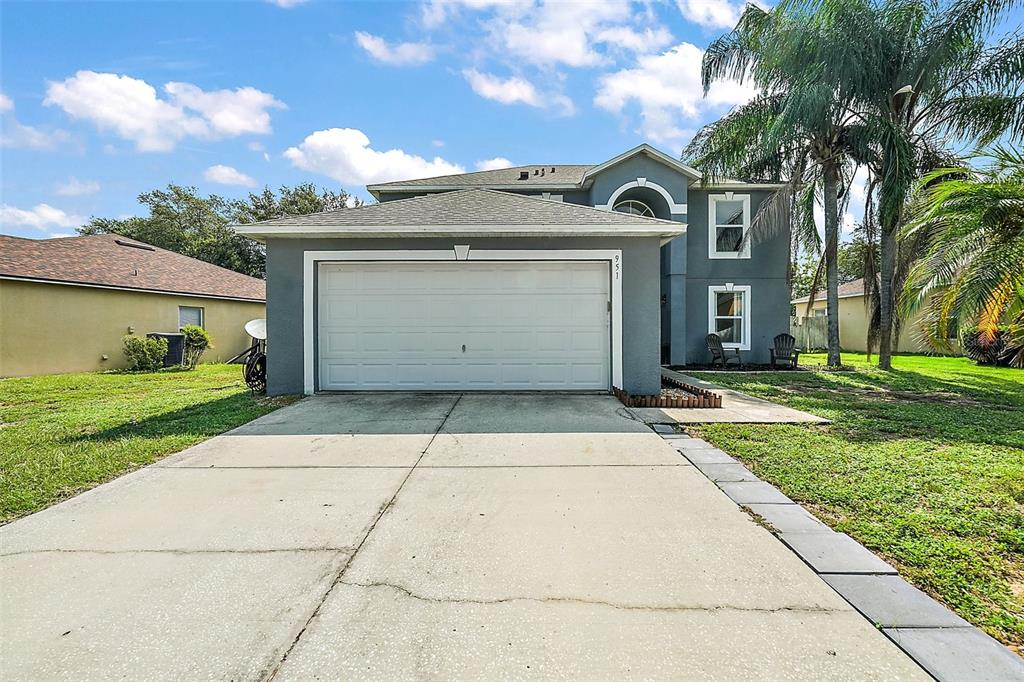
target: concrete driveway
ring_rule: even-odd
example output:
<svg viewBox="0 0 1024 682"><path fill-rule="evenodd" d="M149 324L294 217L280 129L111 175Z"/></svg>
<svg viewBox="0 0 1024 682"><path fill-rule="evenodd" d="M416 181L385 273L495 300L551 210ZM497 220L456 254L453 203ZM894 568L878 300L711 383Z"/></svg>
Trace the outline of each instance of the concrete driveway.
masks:
<svg viewBox="0 0 1024 682"><path fill-rule="evenodd" d="M767 531L753 522L675 451L609 396L458 395L338 395L308 399L0 530L0 676L7 680L36 679L555 679L927 679L925 674Z"/></svg>

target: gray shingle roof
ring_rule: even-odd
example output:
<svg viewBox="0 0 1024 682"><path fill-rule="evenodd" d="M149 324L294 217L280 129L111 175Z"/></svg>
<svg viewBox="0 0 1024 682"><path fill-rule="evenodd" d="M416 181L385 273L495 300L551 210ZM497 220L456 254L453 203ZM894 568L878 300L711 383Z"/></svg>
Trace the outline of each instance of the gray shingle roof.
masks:
<svg viewBox="0 0 1024 682"><path fill-rule="evenodd" d="M496 187L521 186L525 188L560 188L575 187L582 183L585 172L594 166L590 165L533 165L407 180L376 184L367 186L369 191L414 189L418 187ZM525 171L529 173L528 179L520 180L520 174Z"/></svg>
<svg viewBox="0 0 1024 682"><path fill-rule="evenodd" d="M243 234L252 228L295 227L394 227L417 226L566 226L589 225L663 227L684 228L680 223L597 209L591 207L488 189L474 188L440 193L332 211L281 218L236 227Z"/></svg>

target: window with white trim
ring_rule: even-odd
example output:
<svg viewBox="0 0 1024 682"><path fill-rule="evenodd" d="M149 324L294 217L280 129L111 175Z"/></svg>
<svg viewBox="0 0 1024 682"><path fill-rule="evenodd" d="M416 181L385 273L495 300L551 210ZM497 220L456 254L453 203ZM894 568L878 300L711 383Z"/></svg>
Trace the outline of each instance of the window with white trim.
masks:
<svg viewBox="0 0 1024 682"><path fill-rule="evenodd" d="M718 334L724 347L736 348L744 350L750 350L750 286L740 286L728 284L722 286L709 286L708 321L708 333Z"/></svg>
<svg viewBox="0 0 1024 682"><path fill-rule="evenodd" d="M709 195L709 233L708 237L709 257L714 259L735 258L750 258L750 241L745 239L750 227L750 196L734 194L730 193Z"/></svg>
<svg viewBox="0 0 1024 682"><path fill-rule="evenodd" d="M187 306L179 306L179 329L189 325L204 327L204 309L201 307Z"/></svg>
<svg viewBox="0 0 1024 682"><path fill-rule="evenodd" d="M617 212L646 217L656 217L652 209L646 203L636 200L630 199L621 201L614 206L613 210Z"/></svg>

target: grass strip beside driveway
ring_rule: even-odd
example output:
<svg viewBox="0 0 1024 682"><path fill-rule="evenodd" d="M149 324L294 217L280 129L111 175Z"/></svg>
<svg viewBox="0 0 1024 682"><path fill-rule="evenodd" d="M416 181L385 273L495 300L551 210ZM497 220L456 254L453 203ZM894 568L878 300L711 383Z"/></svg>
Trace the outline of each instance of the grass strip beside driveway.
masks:
<svg viewBox="0 0 1024 682"><path fill-rule="evenodd" d="M1020 653L1024 640L1024 370L978 366L966 359L919 356L898 356L890 373L873 368L862 354L844 353L842 360L856 371L842 372L733 374L713 373L696 374L706 380L828 418L834 423L826 426L716 424L699 426L701 436L745 462L756 475L772 483L837 530L849 534L899 568L902 575ZM825 363L824 356L811 355L800 358L807 364Z"/></svg>
<svg viewBox="0 0 1024 682"><path fill-rule="evenodd" d="M0 523L31 513L249 421L293 401L295 397L277 398L253 397L242 381L240 365L201 365L192 371L166 370L154 373L85 373L5 379L0 379Z"/></svg>

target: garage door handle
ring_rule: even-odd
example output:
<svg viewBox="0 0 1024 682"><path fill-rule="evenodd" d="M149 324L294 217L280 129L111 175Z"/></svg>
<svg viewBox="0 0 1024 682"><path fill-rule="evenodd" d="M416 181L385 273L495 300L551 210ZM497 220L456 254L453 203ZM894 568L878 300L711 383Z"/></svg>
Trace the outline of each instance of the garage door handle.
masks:
<svg viewBox="0 0 1024 682"><path fill-rule="evenodd" d="M466 346L464 343L461 348L462 348L462 352L465 353L466 351Z"/></svg>

